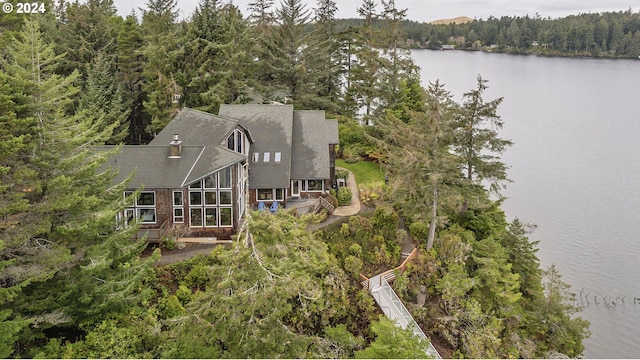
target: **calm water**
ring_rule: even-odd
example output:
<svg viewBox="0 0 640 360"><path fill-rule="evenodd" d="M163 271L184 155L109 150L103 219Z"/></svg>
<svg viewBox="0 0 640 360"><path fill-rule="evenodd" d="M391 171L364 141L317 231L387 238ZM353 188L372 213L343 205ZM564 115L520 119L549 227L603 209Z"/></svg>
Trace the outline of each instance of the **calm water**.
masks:
<svg viewBox="0 0 640 360"><path fill-rule="evenodd" d="M504 96L499 112L506 124L500 134L516 144L504 154L503 159L511 167L508 174L514 181L503 194L509 198L503 206L509 219L517 217L526 223L536 224L537 228L530 238L540 241L538 255L544 268L555 263L577 296L577 302L585 305L581 315L591 322L592 336L585 341L585 358L636 358L640 357L640 228L640 60L569 59L482 53L478 52L413 50L414 61L421 67L422 84L439 79L454 96L455 100L460 101L464 92L475 87L478 74L489 81L485 101ZM603 296L616 302L616 306L603 304ZM589 304L580 296L588 294ZM597 294L599 305L593 302Z"/></svg>

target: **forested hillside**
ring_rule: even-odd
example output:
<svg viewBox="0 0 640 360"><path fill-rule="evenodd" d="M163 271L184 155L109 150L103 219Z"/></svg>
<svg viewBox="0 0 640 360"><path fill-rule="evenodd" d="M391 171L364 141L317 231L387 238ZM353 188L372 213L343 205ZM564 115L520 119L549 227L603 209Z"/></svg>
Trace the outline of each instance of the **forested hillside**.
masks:
<svg viewBox="0 0 640 360"><path fill-rule="evenodd" d="M640 55L640 14L628 10L617 12L593 13L574 15L557 19L543 18L539 16L510 17L506 16L475 20L464 24L426 24L407 21L401 26L407 34L408 43L411 47L420 48L440 49L444 44L455 45L457 49L480 50L524 54L537 54L557 56L582 56L636 58Z"/></svg>
<svg viewBox="0 0 640 360"><path fill-rule="evenodd" d="M441 353L462 358L580 356L589 323L576 316L575 298L554 268L542 270L536 255L536 242L528 239L523 223L508 223L496 200L508 181L508 166L499 159L512 143L498 136L503 121L496 113L502 99L483 99L489 82L481 77L458 104L439 82L423 88L407 47L406 9L397 8L394 1L361 1L357 25L346 26L335 19L336 1L320 0L312 10L297 0L251 2L247 17L227 1L203 0L188 20L178 22L175 0L149 0L145 8L122 19L110 0L89 0L85 2L46 3L45 14L6 14L0 17L0 329L0 357L95 358L272 358L424 357L424 345L386 320L360 282L362 274L370 276L400 264L400 243L412 238L420 252L393 285ZM222 103L272 102L292 103L296 109L321 109L340 122L339 154L349 163L374 160L386 174L390 183L372 183L362 187L363 213L312 233L306 225L324 220L321 215L298 219L284 209L275 214L249 213L246 230L237 236L231 249L217 247L211 254L164 267L153 266L161 254L130 238L136 227L116 228L115 217L127 206L122 195L127 183L113 184L114 173L99 171L109 153L93 153L91 146L105 144L147 144L183 106L216 113ZM469 29L495 20L429 29ZM630 24L619 22L625 34L637 15L625 12ZM416 305L416 294L426 293L426 305Z"/></svg>

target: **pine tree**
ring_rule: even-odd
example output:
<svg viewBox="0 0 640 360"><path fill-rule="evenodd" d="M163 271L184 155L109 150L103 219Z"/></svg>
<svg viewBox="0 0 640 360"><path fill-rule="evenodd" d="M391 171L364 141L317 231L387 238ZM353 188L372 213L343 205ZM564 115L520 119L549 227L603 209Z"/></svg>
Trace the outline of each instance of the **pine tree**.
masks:
<svg viewBox="0 0 640 360"><path fill-rule="evenodd" d="M1 134L8 147L1 150L8 161L1 171L3 188L1 202L9 205L2 210L0 272L0 327L9 327L9 334L30 323L32 330L20 333L22 345L36 337L45 328L63 323L78 327L88 313L101 311L101 303L121 303L123 298L106 296L88 308L80 307L83 291L98 295L103 288L110 293L132 295L136 287L130 288L120 268L128 261L133 265L140 250L140 243L132 244L128 239L134 229L116 233L114 221L116 212L124 207L122 196L123 184L111 185L112 173L98 170L107 155L88 149L113 131L114 125L107 126L86 113L73 114L73 96L79 91L73 84L79 75L77 71L66 77L55 74L54 70L60 57L54 54L53 45L44 42L37 18L25 20L25 26L8 47L7 56L0 60L4 71L0 77L0 105L3 109ZM80 283L92 284L94 288L84 287L75 291L75 296L64 296ZM95 279L94 262L102 265L101 281ZM2 349L7 345L3 338ZM27 356L18 352L15 356Z"/></svg>
<svg viewBox="0 0 640 360"><path fill-rule="evenodd" d="M144 43L142 31L136 19L136 14L132 13L121 23L117 33L117 65L118 79L125 88L128 94L124 97L130 102L130 111L126 123L129 123L128 135L126 142L129 144L140 144L148 142L150 140L145 130L149 124L149 119L143 111L143 100L144 94L142 90L143 76L143 47Z"/></svg>
<svg viewBox="0 0 640 360"><path fill-rule="evenodd" d="M57 71L62 74L69 75L76 69L80 72L82 80L86 80L89 65L98 54L107 57L114 57L116 53L116 44L115 40L116 30L111 19L116 16L117 10L112 0L89 0L82 3L77 1L67 4L64 8L64 22L60 22L55 32L56 53L67 53L59 62Z"/></svg>
<svg viewBox="0 0 640 360"><path fill-rule="evenodd" d="M110 61L100 53L93 61L88 70L88 76L85 89L80 97L78 111L87 113L96 118L98 123L103 124L108 127L113 127L113 132L104 139L105 143L110 144L117 144L121 142L128 136L129 126L127 119L131 110L130 101L126 96L126 91L120 82L116 78L115 64ZM98 129L99 133L104 129Z"/></svg>
<svg viewBox="0 0 640 360"><path fill-rule="evenodd" d="M383 84L382 107L387 108L393 106L401 100L398 95L400 84L402 80L413 76L417 73L418 68L413 62L410 51L403 45L407 36L401 32L401 24L406 18L407 9L399 9L396 7L395 0L382 0L383 11L382 12L382 18L385 29L381 34L381 45L384 55Z"/></svg>
<svg viewBox="0 0 640 360"><path fill-rule="evenodd" d="M483 180L489 181L491 191L496 193L504 186L504 182L508 181L506 173L507 166L499 160L498 156L489 153L502 154L508 146L512 145L511 141L499 138L497 130L503 127L503 122L497 113L497 109L504 98L498 98L486 103L482 96L487 87L487 81L478 76L477 83L477 88L465 93L461 111L455 122L453 149L460 156L467 181L471 185L478 185Z"/></svg>
<svg viewBox="0 0 640 360"><path fill-rule="evenodd" d="M340 43L337 34L337 30L335 26L335 15L337 11L337 6L335 1L331 0L319 0L315 12L315 20L313 30L309 37L309 45L305 50L310 63L309 70L316 72L311 76L317 80L309 79L316 83L311 90L314 94L315 98L309 106L318 109L322 109L334 112L337 112L337 105L340 95L340 76L342 71L340 61Z"/></svg>
<svg viewBox="0 0 640 360"><path fill-rule="evenodd" d="M205 0L201 2L199 6L193 14L192 21L186 35L186 41L187 45L184 50L185 64L188 64L185 77L191 80L185 86L185 105L201 109L216 113L220 104L243 102L247 98L251 59L248 49L251 45L247 25L237 7L230 4L221 5L214 1Z"/></svg>
<svg viewBox="0 0 640 360"><path fill-rule="evenodd" d="M143 52L145 58L143 90L146 95L146 101L143 101L144 110L150 119L150 124L146 130L149 135L157 133L170 121L175 112L175 108L182 93L176 81L176 64L178 44L178 36L176 24L178 13L176 0L148 0L147 9L143 11L142 28L146 42Z"/></svg>
<svg viewBox="0 0 640 360"><path fill-rule="evenodd" d="M386 158L395 199L404 216L414 217L416 221L430 213L429 233L425 243L428 250L432 247L435 239L435 233L439 218L443 215L438 211L442 203L450 203L457 193L456 184L460 176L457 167L457 161L449 151L451 129L450 124L457 108L450 95L439 82L431 85L426 93L422 90L422 101L413 102L407 101L406 106L399 112L389 112L377 124L377 128L382 134L382 139L377 141L388 153ZM400 115L404 118L399 118L396 114Z"/></svg>

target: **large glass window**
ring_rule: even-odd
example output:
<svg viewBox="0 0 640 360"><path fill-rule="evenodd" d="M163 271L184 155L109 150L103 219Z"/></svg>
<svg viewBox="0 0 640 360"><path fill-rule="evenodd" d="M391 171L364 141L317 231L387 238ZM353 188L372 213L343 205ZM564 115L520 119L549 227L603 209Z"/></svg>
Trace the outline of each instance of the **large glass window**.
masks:
<svg viewBox="0 0 640 360"><path fill-rule="evenodd" d="M205 226L208 227L216 227L218 226L217 215L217 208L205 208Z"/></svg>
<svg viewBox="0 0 640 360"><path fill-rule="evenodd" d="M189 194L189 204L192 206L197 206L202 205L202 192L198 191L199 192L190 191Z"/></svg>
<svg viewBox="0 0 640 360"><path fill-rule="evenodd" d="M242 152L243 148L243 134L241 131L237 130L235 131L236 137L236 151L239 153L244 153Z"/></svg>
<svg viewBox="0 0 640 360"><path fill-rule="evenodd" d="M323 181L321 180L308 180L307 183L307 191L322 191L323 189Z"/></svg>
<svg viewBox="0 0 640 360"><path fill-rule="evenodd" d="M217 205L217 192L215 191L206 191L205 194L205 200L204 204L205 206L212 205Z"/></svg>
<svg viewBox="0 0 640 360"><path fill-rule="evenodd" d="M231 205L232 203L232 196L231 191L221 191L219 192L220 196L219 200L221 205Z"/></svg>
<svg viewBox="0 0 640 360"><path fill-rule="evenodd" d="M227 148L235 151L235 137L233 133L227 138Z"/></svg>
<svg viewBox="0 0 640 360"><path fill-rule="evenodd" d="M259 201L268 200L273 200L273 189L258 189L257 192L258 199Z"/></svg>
<svg viewBox="0 0 640 360"><path fill-rule="evenodd" d="M212 174L214 175L209 176L204 179L204 188L211 189L215 189L216 187L216 178L217 178L216 174Z"/></svg>
<svg viewBox="0 0 640 360"><path fill-rule="evenodd" d="M230 188L232 187L231 176L231 169L232 168L228 167L218 172L219 178L219 188L226 189Z"/></svg>
<svg viewBox="0 0 640 360"><path fill-rule="evenodd" d="M190 218L189 223L191 227L209 227L232 226L232 216L233 212L232 203L232 177L231 168L229 167L207 177L189 186L189 212ZM176 213L174 208L174 218L179 217L181 213Z"/></svg>
<svg viewBox="0 0 640 360"><path fill-rule="evenodd" d="M239 153L243 153L243 149L244 135L242 131L237 129L235 129L229 136L226 140L226 147L230 150L231 150L235 151Z"/></svg>
<svg viewBox="0 0 640 360"><path fill-rule="evenodd" d="M232 226L232 208L227 207L225 208L220 208L220 226Z"/></svg>
<svg viewBox="0 0 640 360"><path fill-rule="evenodd" d="M191 208L190 211L190 226L193 227L202 227L203 225L202 212L202 208Z"/></svg>
<svg viewBox="0 0 640 360"><path fill-rule="evenodd" d="M273 201L271 200L280 201L284 201L284 189L280 188L276 189L258 189L257 191L258 201Z"/></svg>
<svg viewBox="0 0 640 360"><path fill-rule="evenodd" d="M136 200L131 202L129 207L125 209L122 215L122 225L126 226L132 222L135 213L135 215L142 224L152 224L156 223L156 209L155 192L150 191L146 191L141 193ZM127 199L134 193L131 191L124 191L124 198Z"/></svg>

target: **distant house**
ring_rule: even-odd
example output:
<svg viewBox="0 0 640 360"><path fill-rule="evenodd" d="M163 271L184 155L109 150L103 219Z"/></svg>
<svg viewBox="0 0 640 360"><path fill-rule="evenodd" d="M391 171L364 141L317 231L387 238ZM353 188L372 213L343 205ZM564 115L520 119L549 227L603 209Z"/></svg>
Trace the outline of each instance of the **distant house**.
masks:
<svg viewBox="0 0 640 360"><path fill-rule="evenodd" d="M159 241L169 229L179 229L183 237L230 239L237 231L247 203L256 207L262 201L267 207L278 201L280 207L286 207L289 201L301 198L318 197L329 189L334 178L335 146L338 142L338 121L325 119L324 111L296 110L290 105L222 105L218 116L184 107L148 145L124 146L120 153L109 159L108 166L120 172L114 181L120 182L133 172L134 176L123 196L127 197L143 186L142 192L118 218L119 226L125 226L137 217L141 223L139 235L146 234L150 242Z"/></svg>

